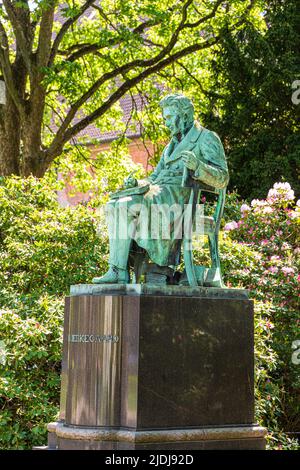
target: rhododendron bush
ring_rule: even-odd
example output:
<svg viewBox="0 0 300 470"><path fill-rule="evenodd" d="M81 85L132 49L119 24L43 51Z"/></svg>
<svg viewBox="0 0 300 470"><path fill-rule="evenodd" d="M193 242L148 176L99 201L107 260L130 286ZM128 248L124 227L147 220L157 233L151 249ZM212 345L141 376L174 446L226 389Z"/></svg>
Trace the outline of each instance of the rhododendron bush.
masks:
<svg viewBox="0 0 300 470"><path fill-rule="evenodd" d="M223 242L221 247L223 260L227 269L226 279L228 285L246 287L250 289L250 296L256 300L256 330L261 320L264 331L265 343L269 348L269 358L266 364L259 364L259 357L256 370L258 407L261 416L269 428L277 429L282 428L291 432L300 432L300 364L292 363L292 343L300 339L300 315L299 311L300 289L300 200L296 201L293 191L288 183L275 183L264 200L253 200L249 205L245 203L240 206L240 217L225 224ZM230 243L237 244L244 253L240 258L240 265L228 264L228 250ZM261 400L268 402L263 407Z"/></svg>

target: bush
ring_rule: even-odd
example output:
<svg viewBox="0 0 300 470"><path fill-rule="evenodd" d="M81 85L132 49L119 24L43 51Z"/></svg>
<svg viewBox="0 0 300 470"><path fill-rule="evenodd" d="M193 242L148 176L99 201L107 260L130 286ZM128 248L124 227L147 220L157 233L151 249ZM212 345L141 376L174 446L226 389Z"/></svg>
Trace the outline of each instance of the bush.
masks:
<svg viewBox="0 0 300 470"><path fill-rule="evenodd" d="M58 411L59 397L64 295L68 294L70 284L90 282L94 275L105 268L107 253L107 240L104 232L101 238L97 236L98 216L94 211L80 205L74 208L61 208L56 201L55 188L48 186L46 182L32 178L24 180L17 178L2 179L0 186L0 366L1 373L0 380L0 447L4 449L15 448L22 449L45 443L46 435L46 424L54 419Z"/></svg>
<svg viewBox="0 0 300 470"><path fill-rule="evenodd" d="M300 430L300 411L299 388L300 384L299 365L292 362L292 343L299 339L299 295L300 269L299 252L300 201L294 202L294 193L288 183L276 183L269 192L266 200L253 200L250 206L244 203L241 207L241 216L239 222L233 221L224 225L227 232L226 242L222 247L222 257L224 261L224 270L227 274L227 282L234 286L243 286L249 288L256 305L256 368L258 417L271 432L270 441L278 448L284 442L289 445L281 430L292 433ZM243 252L238 261L232 248L238 242L238 250ZM225 267L229 260L231 267ZM253 253L252 257L245 254Z"/></svg>
<svg viewBox="0 0 300 470"><path fill-rule="evenodd" d="M88 207L62 208L56 203L55 187L46 180L7 178L0 181L0 407L0 448L5 449L24 449L46 443L46 424L58 417L64 297L68 293L70 284L90 282L93 276L105 270L108 251L107 236L97 211ZM299 388L299 366L291 362L291 343L299 337L298 298L299 268L299 242L300 202L295 205L292 191L287 184L274 186L265 201L254 201L248 206L234 193L228 196L225 214L225 231L221 234L220 247L225 281L229 287L248 287L255 302L256 419L269 430L268 444L269 448L297 448L296 444L283 432L299 430L299 400L295 391ZM207 248L197 253L198 262L209 261Z"/></svg>

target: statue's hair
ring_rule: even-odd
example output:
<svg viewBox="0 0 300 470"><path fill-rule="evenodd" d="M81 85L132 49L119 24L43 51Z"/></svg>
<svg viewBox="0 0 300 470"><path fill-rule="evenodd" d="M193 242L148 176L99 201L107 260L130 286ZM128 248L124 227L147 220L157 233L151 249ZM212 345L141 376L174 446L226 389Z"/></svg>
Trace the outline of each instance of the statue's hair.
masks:
<svg viewBox="0 0 300 470"><path fill-rule="evenodd" d="M166 107L170 107L170 106L174 107L181 113L187 116L192 118L194 114L194 108L193 104L191 100L185 96L181 94L170 94L166 96L160 101L160 106L162 109Z"/></svg>

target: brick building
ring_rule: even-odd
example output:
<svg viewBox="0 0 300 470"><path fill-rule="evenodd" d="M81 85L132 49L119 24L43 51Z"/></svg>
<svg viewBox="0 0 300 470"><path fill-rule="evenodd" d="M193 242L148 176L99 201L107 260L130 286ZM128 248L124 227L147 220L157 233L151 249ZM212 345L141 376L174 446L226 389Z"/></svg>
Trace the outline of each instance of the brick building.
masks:
<svg viewBox="0 0 300 470"><path fill-rule="evenodd" d="M154 151L152 142L143 142L141 138L142 128L140 123L132 123L131 115L134 105L138 110L142 109L143 103L141 97L135 96L133 101L130 95L125 95L119 102L123 112L122 120L128 128L125 135L129 140L128 150L133 162L140 164L148 171L152 168L148 163L149 155L153 155ZM86 146L90 147L91 153L91 158L101 152L109 149L112 141L119 137L122 133L116 129L104 132L99 129L95 125L91 124L77 135L73 142L76 144L84 141ZM72 196L70 194L71 187L66 183L65 189L58 192L58 201L63 206L74 205L80 202L85 202L90 198L89 194L78 193ZM61 178L60 174L57 178Z"/></svg>

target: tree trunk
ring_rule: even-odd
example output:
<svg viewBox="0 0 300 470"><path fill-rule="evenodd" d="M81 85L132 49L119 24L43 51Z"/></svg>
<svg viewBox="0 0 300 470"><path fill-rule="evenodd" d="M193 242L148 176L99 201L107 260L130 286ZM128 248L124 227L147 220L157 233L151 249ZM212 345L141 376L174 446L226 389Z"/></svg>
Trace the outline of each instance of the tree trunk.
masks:
<svg viewBox="0 0 300 470"><path fill-rule="evenodd" d="M25 177L32 175L37 177L41 177L45 174L44 161L44 151L42 147L42 127L45 102L45 92L40 83L40 78L38 74L37 77L36 82L32 84L32 93L31 98L27 105L26 117L25 118L21 125L22 138L22 154L21 175Z"/></svg>
<svg viewBox="0 0 300 470"><path fill-rule="evenodd" d="M42 159L43 153L41 147L41 138L40 136L41 132L40 127L36 125L35 120L31 120L31 113L25 121L26 122L22 122L22 148L21 167L20 172L23 177L26 177L31 175L40 177L40 167L42 163Z"/></svg>
<svg viewBox="0 0 300 470"><path fill-rule="evenodd" d="M11 98L7 95L5 105L0 105L0 176L7 176L13 174L20 175L19 161L20 153L20 139L21 135L19 114L16 107Z"/></svg>

